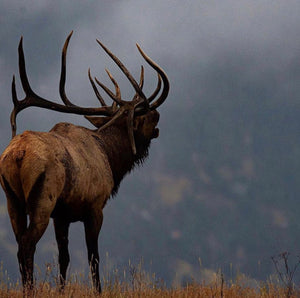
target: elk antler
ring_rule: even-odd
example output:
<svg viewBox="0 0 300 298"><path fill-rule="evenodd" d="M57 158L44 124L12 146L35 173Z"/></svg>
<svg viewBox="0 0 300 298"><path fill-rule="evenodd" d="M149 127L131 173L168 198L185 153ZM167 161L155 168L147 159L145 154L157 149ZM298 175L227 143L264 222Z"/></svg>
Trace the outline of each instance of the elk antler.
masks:
<svg viewBox="0 0 300 298"><path fill-rule="evenodd" d="M121 94L120 89L116 81L108 70L106 71L115 88L115 94L99 81L95 77L95 82L112 98L113 102L112 106L107 106L100 94L92 78L89 69L88 76L96 96L101 103L101 107L81 107L74 104L68 99L65 92L66 70L66 57L68 45L73 32L73 30L68 36L63 46L61 64L61 71L59 89L60 96L64 105L53 102L43 98L36 94L32 89L29 83L26 71L23 47L23 38L21 37L18 49L19 61L19 72L22 85L25 95L25 99L18 100L16 91L15 76L13 76L12 85L12 98L14 105L10 120L11 121L12 137L16 136L16 117L19 112L27 107L34 106L48 109L66 113L70 113L82 115L97 115L108 116L111 118L108 122L98 129L99 131L114 123L122 115L127 114L127 119L128 133L134 155L136 152L133 130L133 120L135 115L146 113L147 111L157 109L163 103L167 96L169 91L169 84L167 76L163 70L142 51L138 44L137 46L139 51L148 64L157 71L158 77L158 81L156 89L150 97L146 97L142 90L144 82L144 70L142 66L139 85L135 80L127 69L117 57L113 54L98 40L96 41L114 61L126 76L134 88L136 93L131 101L126 101L121 99ZM161 80L164 85L161 95L155 102L150 103L155 99L161 88Z"/></svg>
<svg viewBox="0 0 300 298"><path fill-rule="evenodd" d="M34 106L48 109L66 113L70 113L82 115L97 115L112 116L114 113L111 107L100 107L96 108L86 107L80 107L73 104L68 100L66 96L64 91L65 77L65 60L66 52L69 40L72 35L73 30L69 35L66 41L63 49L62 58L62 65L60 85L60 94L65 105L63 105L50 101L39 96L33 91L29 83L26 71L25 61L23 47L23 38L21 37L18 49L19 59L19 72L22 85L23 89L25 93L25 98L22 100L18 100L16 90L15 80L15 76L13 76L12 85L12 97L14 105L14 108L11 114L12 137L14 137L16 133L16 117L19 112L27 107Z"/></svg>

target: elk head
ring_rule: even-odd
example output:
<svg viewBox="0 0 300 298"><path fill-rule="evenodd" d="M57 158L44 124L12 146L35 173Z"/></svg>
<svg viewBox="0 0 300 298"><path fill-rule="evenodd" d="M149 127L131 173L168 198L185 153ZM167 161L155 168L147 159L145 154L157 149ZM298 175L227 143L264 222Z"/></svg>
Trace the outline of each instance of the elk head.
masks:
<svg viewBox="0 0 300 298"><path fill-rule="evenodd" d="M122 100L120 89L116 81L106 68L106 71L115 88L115 93L105 86L96 78L93 79L89 69L88 73L89 79L96 96L101 104L101 107L94 108L88 107L81 107L74 104L68 99L65 92L66 70L66 57L68 45L73 32L73 30L66 39L62 52L61 74L59 88L59 92L64 105L53 102L43 98L36 94L32 89L27 78L23 48L21 38L18 49L19 57L19 70L21 82L25 93L25 98L19 101L17 97L15 83L15 77L13 77L12 86L12 95L14 106L11 116L12 138L16 133L16 115L22 110L30 106L35 106L66 113L71 113L83 115L96 127L98 132L102 131L118 121L125 121L130 142L133 154L137 153L135 138L142 138L149 141L158 136L158 129L156 128L159 118L159 114L156 110L165 100L169 91L169 84L167 76L163 70L152 60L144 53L137 43L137 47L140 53L149 65L157 72L158 80L157 86L153 94L148 97L143 93L144 77L144 69L142 65L139 84L133 77L128 70L116 56L97 39L98 43L117 65L125 75L133 87L136 93L131 101ZM108 106L100 94L96 86L95 81L108 95L113 101L112 105ZM163 83L163 89L159 97L157 97L161 89L162 81Z"/></svg>

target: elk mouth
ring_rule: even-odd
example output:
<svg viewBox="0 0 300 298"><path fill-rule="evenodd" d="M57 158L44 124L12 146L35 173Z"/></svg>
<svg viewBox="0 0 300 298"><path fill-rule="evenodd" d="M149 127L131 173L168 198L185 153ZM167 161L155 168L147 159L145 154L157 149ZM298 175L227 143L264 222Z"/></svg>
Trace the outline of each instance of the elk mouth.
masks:
<svg viewBox="0 0 300 298"><path fill-rule="evenodd" d="M159 128L157 127L160 117L160 115L158 111L153 112L155 111L151 112L153 113L153 120L155 124L156 122L154 129L153 128L152 138L157 138L159 135Z"/></svg>
<svg viewBox="0 0 300 298"><path fill-rule="evenodd" d="M159 135L159 128L154 128L152 138L157 138Z"/></svg>

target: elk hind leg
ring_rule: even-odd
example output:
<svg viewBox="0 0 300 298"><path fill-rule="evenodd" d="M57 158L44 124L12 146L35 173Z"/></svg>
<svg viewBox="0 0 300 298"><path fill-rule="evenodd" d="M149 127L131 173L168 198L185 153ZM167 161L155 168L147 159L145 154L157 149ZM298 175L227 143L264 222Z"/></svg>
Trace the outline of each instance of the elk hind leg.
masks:
<svg viewBox="0 0 300 298"><path fill-rule="evenodd" d="M29 225L26 230L23 234L19 242L19 251L18 255L22 265L21 272L23 280L23 284L32 288L33 284L34 253L35 253L37 243L40 239L44 233L48 225L51 213L55 205L54 194L51 193L51 189L45 185L45 173L41 173L41 174L35 183L27 199L27 207L29 215Z"/></svg>
<svg viewBox="0 0 300 298"><path fill-rule="evenodd" d="M54 218L54 224L56 239L58 247L59 257L60 279L61 290L62 289L63 289L65 285L66 278L66 274L70 259L68 248L68 239L69 225L70 223L60 219L56 218Z"/></svg>
<svg viewBox="0 0 300 298"><path fill-rule="evenodd" d="M6 194L7 200L7 206L11 224L19 248L17 254L19 265L19 267L22 279L22 283L25 285L27 280L26 271L24 270L25 266L22 250L22 245L21 240L27 229L27 219L26 208L24 198L20 198L12 189L7 181L4 176L2 176L3 186Z"/></svg>

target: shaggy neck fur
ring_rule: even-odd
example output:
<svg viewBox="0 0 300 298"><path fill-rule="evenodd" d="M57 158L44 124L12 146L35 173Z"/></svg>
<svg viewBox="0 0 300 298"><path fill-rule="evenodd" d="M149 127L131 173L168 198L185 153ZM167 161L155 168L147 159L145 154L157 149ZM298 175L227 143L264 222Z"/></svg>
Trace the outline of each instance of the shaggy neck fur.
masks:
<svg viewBox="0 0 300 298"><path fill-rule="evenodd" d="M137 152L136 156L133 154L131 145L128 137L128 133L126 127L114 126L114 125L107 128L102 132L98 134L96 132L93 136L104 150L107 155L113 175L114 183L114 187L112 192L112 196L116 194L118 190L120 183L125 175L131 171L136 165L141 165L145 159L148 155L148 151L150 144L151 140L146 140L143 136L135 135L135 140Z"/></svg>

